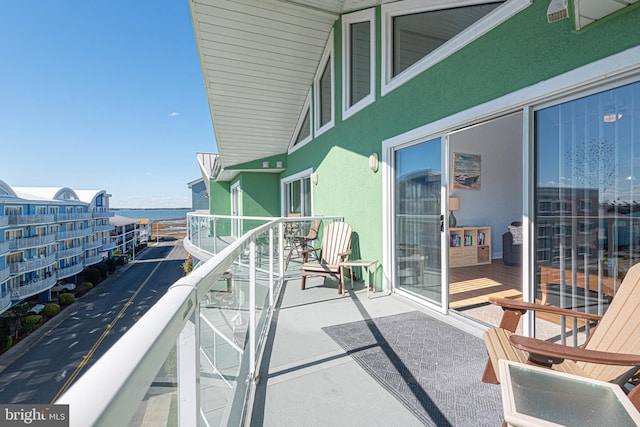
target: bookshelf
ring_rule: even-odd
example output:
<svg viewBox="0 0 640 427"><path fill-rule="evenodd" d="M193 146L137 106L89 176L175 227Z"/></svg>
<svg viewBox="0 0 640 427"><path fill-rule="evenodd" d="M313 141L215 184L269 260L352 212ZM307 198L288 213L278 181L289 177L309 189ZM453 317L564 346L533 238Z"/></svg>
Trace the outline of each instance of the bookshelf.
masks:
<svg viewBox="0 0 640 427"><path fill-rule="evenodd" d="M456 267L478 265L491 263L491 227L487 226L480 226L476 227L458 227L449 229L449 263L450 267Z"/></svg>

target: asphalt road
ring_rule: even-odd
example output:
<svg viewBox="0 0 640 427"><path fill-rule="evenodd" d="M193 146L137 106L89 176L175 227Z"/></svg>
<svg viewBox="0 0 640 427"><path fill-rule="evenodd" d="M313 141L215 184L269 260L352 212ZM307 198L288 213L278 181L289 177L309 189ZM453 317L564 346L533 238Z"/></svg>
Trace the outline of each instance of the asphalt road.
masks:
<svg viewBox="0 0 640 427"><path fill-rule="evenodd" d="M60 395L133 325L166 291L170 285L184 275L182 265L187 256L180 239L147 248L136 261L122 267L105 281L60 313L67 318L53 328L43 333L27 351L17 357L0 373L0 403L48 404Z"/></svg>

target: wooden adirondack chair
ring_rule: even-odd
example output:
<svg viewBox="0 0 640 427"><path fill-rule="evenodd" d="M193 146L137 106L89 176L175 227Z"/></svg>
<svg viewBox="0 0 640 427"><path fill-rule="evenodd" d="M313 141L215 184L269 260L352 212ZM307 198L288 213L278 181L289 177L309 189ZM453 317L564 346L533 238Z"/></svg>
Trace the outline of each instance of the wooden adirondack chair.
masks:
<svg viewBox="0 0 640 427"><path fill-rule="evenodd" d="M351 252L351 243L352 227L343 222L333 222L325 227L320 249L316 248L302 251L303 258L302 273L302 280L301 289L305 290L306 280L306 276L316 276L333 277L339 280L338 290L339 294L343 294L343 283L341 271L340 262L347 260ZM317 262L309 262L309 252L316 252L316 256Z"/></svg>
<svg viewBox="0 0 640 427"><path fill-rule="evenodd" d="M501 306L504 311L500 327L491 329L483 333L489 356L483 378L484 382L499 383L498 360L505 359L544 366L556 370L599 380L617 383L623 386L640 368L640 268L640 264L636 264L629 270L604 316L593 315L555 307L521 302L500 298L490 298L491 302ZM583 347L570 347L546 341L520 336L514 334L519 318L528 310L533 310L576 317L600 322ZM640 387L636 387L628 394L635 407L640 409Z"/></svg>

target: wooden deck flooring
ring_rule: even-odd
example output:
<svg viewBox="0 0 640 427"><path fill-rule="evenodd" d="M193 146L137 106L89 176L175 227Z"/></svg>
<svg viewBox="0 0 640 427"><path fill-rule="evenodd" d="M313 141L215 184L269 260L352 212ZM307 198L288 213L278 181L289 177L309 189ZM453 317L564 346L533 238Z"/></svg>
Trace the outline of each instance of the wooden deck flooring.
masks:
<svg viewBox="0 0 640 427"><path fill-rule="evenodd" d="M522 298L522 286L521 281L522 271L520 267L505 266L501 260L495 260L490 264L466 267L449 268L450 308L455 309L487 303L490 296L496 296L508 298Z"/></svg>

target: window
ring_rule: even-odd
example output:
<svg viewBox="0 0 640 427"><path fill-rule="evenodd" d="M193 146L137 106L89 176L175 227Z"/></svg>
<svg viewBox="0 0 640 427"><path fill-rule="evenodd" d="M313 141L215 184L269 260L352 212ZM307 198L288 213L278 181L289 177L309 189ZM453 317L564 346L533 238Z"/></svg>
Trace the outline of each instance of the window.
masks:
<svg viewBox="0 0 640 427"><path fill-rule="evenodd" d="M370 9L343 16L343 24L342 28L343 42L343 119L347 118L371 103L375 101L375 16L374 9Z"/></svg>
<svg viewBox="0 0 640 427"><path fill-rule="evenodd" d="M314 80L315 112L315 135L318 136L333 126L334 122L334 76L333 71L334 67L333 54L333 33L331 33L321 60L319 70Z"/></svg>
<svg viewBox="0 0 640 427"><path fill-rule="evenodd" d="M301 116L299 118L294 132L294 136L290 144L289 154L307 143L312 140L311 127L311 110L310 106L311 96L311 91L309 91L303 107Z"/></svg>
<svg viewBox="0 0 640 427"><path fill-rule="evenodd" d="M529 5L531 0L488 1L478 0L474 1L454 0L443 2L414 0L386 4L382 6L383 23L382 28L382 38L383 42L382 93L384 95L447 57L481 36Z"/></svg>
<svg viewBox="0 0 640 427"><path fill-rule="evenodd" d="M283 216L292 216L296 217L303 216L312 216L311 177L312 170L307 170L282 180L283 190Z"/></svg>

